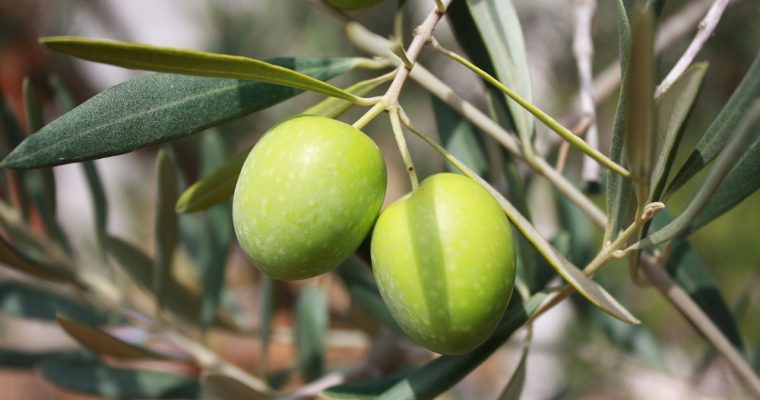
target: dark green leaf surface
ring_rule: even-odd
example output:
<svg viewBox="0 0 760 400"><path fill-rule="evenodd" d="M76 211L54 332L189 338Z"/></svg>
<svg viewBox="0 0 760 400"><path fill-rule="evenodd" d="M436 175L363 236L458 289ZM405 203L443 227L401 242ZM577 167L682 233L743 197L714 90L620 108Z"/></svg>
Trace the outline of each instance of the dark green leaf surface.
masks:
<svg viewBox="0 0 760 400"><path fill-rule="evenodd" d="M311 381L325 374L325 362L326 340L328 328L328 317L327 302L325 294L321 287L316 285L308 285L300 291L296 305L295 316L296 342L298 361L302 375L305 381Z"/></svg>
<svg viewBox="0 0 760 400"><path fill-rule="evenodd" d="M149 74L119 84L95 96L70 112L53 121L23 142L3 161L3 165L13 168L30 168L62 164L105 157L129 152L143 147L176 139L268 107L300 93L297 89L261 83L231 79L195 77L166 74ZM304 59L282 58L269 60L274 64L293 69L321 79L328 79L351 69L355 65L351 59Z"/></svg>
<svg viewBox="0 0 760 400"><path fill-rule="evenodd" d="M760 143L760 122L755 122L752 134L754 141L722 183L706 207L690 224L690 231L693 231L712 221L741 202L750 195L760 188Z"/></svg>
<svg viewBox="0 0 760 400"><path fill-rule="evenodd" d="M307 75L273 63L245 57L181 49L153 46L135 43L74 37L48 37L41 39L42 43L52 50L83 59L129 68L161 72L209 77L230 78L263 82L312 91L347 100L353 100L354 96L334 86ZM357 59L346 59L346 62L358 63Z"/></svg>
<svg viewBox="0 0 760 400"><path fill-rule="evenodd" d="M546 293L537 293L524 303L512 302L502 320L491 337L481 346L469 353L458 356L441 356L421 367L412 369L404 373L401 379L387 377L344 386L339 386L327 389L323 394L336 398L375 398L400 400L401 399L432 399L449 389L477 367L504 343L529 317L546 297Z"/></svg>
<svg viewBox="0 0 760 400"><path fill-rule="evenodd" d="M753 103L760 95L760 50L743 79L719 114L711 124L675 177L668 188L665 197L668 197L715 158L735 132L744 116L749 110Z"/></svg>
<svg viewBox="0 0 760 400"><path fill-rule="evenodd" d="M128 343L112 335L101 330L65 317L58 315L57 321L61 328L71 337L82 346L96 354L113 357L122 360L188 360L188 358L180 358L158 353L143 347Z"/></svg>
<svg viewBox="0 0 760 400"><path fill-rule="evenodd" d="M160 308L169 294L165 290L168 281L172 279L173 255L178 243L179 234L178 229L178 217L174 210L178 194L177 172L173 162L168 154L161 150L158 154L156 162L157 186L157 200L155 224L156 256L154 260L154 265L152 285L156 297Z"/></svg>
<svg viewBox="0 0 760 400"><path fill-rule="evenodd" d="M176 205L176 211L180 213L188 213L206 209L222 202L228 199L233 195L239 173L251 149L247 149L212 171L202 179L196 182L183 192L179 198Z"/></svg>
<svg viewBox="0 0 760 400"><path fill-rule="evenodd" d="M436 121L436 125L443 145L448 151L482 177L484 176L488 168L487 161L473 126L437 97L431 96ZM445 170L452 172L460 172L448 162Z"/></svg>
<svg viewBox="0 0 760 400"><path fill-rule="evenodd" d="M532 93L529 69L526 56L524 39L520 22L511 0L466 0L472 17L493 63L496 77L506 86L512 89L529 102L532 102ZM506 99L517 132L522 142L530 146L534 135L534 121L531 115L512 99Z"/></svg>
<svg viewBox="0 0 760 400"><path fill-rule="evenodd" d="M113 399L193 399L200 398L200 386L197 380L181 375L141 370L110 367L95 359L59 357L43 360L38 366L42 376L55 385L70 391Z"/></svg>
<svg viewBox="0 0 760 400"><path fill-rule="evenodd" d="M53 321L59 313L90 324L104 324L117 321L119 318L103 311L94 309L84 304L57 295L49 291L45 291L15 282L1 282L0 287L0 311L26 318L32 318Z"/></svg>
<svg viewBox="0 0 760 400"><path fill-rule="evenodd" d="M625 155L626 129L628 118L628 91L629 81L627 77L628 64L630 57L631 29L623 0L616 0L620 57L621 63L621 82L613 125L610 154L610 159L621 165L625 165ZM606 171L606 202L608 217L608 222L605 232L604 242L613 241L628 222L629 207L632 201L633 191L631 183L612 171Z"/></svg>

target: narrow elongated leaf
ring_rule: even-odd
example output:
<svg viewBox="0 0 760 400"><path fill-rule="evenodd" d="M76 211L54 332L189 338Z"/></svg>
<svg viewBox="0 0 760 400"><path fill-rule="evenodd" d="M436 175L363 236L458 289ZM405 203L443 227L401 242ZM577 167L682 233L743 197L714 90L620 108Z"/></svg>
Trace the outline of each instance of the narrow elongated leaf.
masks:
<svg viewBox="0 0 760 400"><path fill-rule="evenodd" d="M691 225L699 214L706 206L721 184L736 164L736 160L748 152L756 123L760 118L760 99L757 99L743 117L734 135L718 157L715 164L683 212L670 223L637 243L636 248L641 249L661 243L672 238L684 235L690 232Z"/></svg>
<svg viewBox="0 0 760 400"><path fill-rule="evenodd" d="M328 327L328 317L327 302L325 294L321 287L316 285L308 285L302 289L299 295L296 306L296 340L298 355L298 362L302 375L306 381L311 381L323 375L325 371L325 365L326 339Z"/></svg>
<svg viewBox="0 0 760 400"><path fill-rule="evenodd" d="M231 216L231 207L227 204L220 204L208 210L202 217L203 221L204 233L201 244L204 249L203 254L199 261L201 269L203 292L203 300L200 318L202 327L206 329L211 326L216 316L224 284L228 250L232 239L233 230ZM224 143L218 132L211 131L204 134L200 141L202 161L201 174L206 174L220 165L226 157Z"/></svg>
<svg viewBox="0 0 760 400"><path fill-rule="evenodd" d="M503 84L513 89L529 102L532 102L532 94L529 69L526 56L524 39L520 23L511 0L466 0L473 19L493 63L496 75ZM511 113L515 128L523 144L532 146L534 131L534 122L531 115L512 99L507 99L507 104Z"/></svg>
<svg viewBox="0 0 760 400"><path fill-rule="evenodd" d="M433 110L435 115L437 128L443 144L448 151L464 163L469 166L480 176L484 176L487 170L487 162L474 128L471 124L462 118L442 101L432 95ZM459 171L452 165L447 163L445 168L449 171Z"/></svg>
<svg viewBox="0 0 760 400"><path fill-rule="evenodd" d="M655 82L654 55L653 51L654 43L654 18L651 10L641 8L637 8L634 24L627 81L628 87L627 93L628 97L627 101L628 109L626 121L626 143L627 157L633 180L633 187L639 206L643 207L649 198L651 176L654 165L656 115L654 111L654 102L653 98Z"/></svg>
<svg viewBox="0 0 760 400"><path fill-rule="evenodd" d="M62 266L49 263L49 260L36 260L19 251L15 248L2 237L0 235L0 263L18 270L38 277L47 280L55 282L68 282L72 283L77 282L77 278L72 271Z"/></svg>
<svg viewBox="0 0 760 400"><path fill-rule="evenodd" d="M65 317L60 314L57 318L57 322L66 333L84 347L93 352L100 355L110 356L122 360L188 360L185 358L180 358L158 353L146 348L129 343L101 330Z"/></svg>
<svg viewBox="0 0 760 400"><path fill-rule="evenodd" d="M299 90L282 86L231 79L196 77L167 74L150 74L126 81L95 96L65 115L53 121L19 145L3 160L2 165L13 168L32 168L88 160L126 153L147 146L180 138L276 104L299 93ZM281 58L269 60L271 63L322 79L328 79L350 70L355 64L352 59L308 59Z"/></svg>
<svg viewBox="0 0 760 400"><path fill-rule="evenodd" d="M158 154L156 162L157 180L157 202L155 222L156 255L154 262L153 279L152 283L153 291L156 295L159 307L163 305L168 293L164 291L168 281L172 279L172 266L173 257L178 241L178 219L174 209L177 198L177 173L172 161L162 149Z"/></svg>
<svg viewBox="0 0 760 400"><path fill-rule="evenodd" d="M250 149L246 149L223 165L215 169L203 178L192 185L182 193L177 202L175 210L179 213L188 213L203 210L220 203L230 198L234 191L239 173L249 153Z"/></svg>
<svg viewBox="0 0 760 400"><path fill-rule="evenodd" d="M197 76L243 79L280 85L317 92L330 96L352 101L356 98L346 91L312 77L272 63L245 57L147 45L135 43L73 37L49 37L42 39L42 43L52 50L83 59L129 68ZM353 64L359 60L352 60Z"/></svg>
<svg viewBox="0 0 760 400"><path fill-rule="evenodd" d="M349 101L333 97L329 97L304 111L304 114L319 115L331 118L336 118L350 109L354 104ZM382 75L382 76L358 82L345 89L346 92L359 96L363 96L369 93L380 85L393 77L393 74Z"/></svg>
<svg viewBox="0 0 760 400"><path fill-rule="evenodd" d="M211 373L204 376L202 380L202 384L206 398L210 400L233 400L237 399L264 400L272 398L272 396L262 393L227 375Z"/></svg>
<svg viewBox="0 0 760 400"><path fill-rule="evenodd" d="M628 17L623 0L616 0L620 61L621 59L621 84L612 131L610 159L621 165L625 165L625 157L626 129L628 117L628 84L627 72L630 55L631 31ZM608 216L608 222L605 230L604 243L614 240L627 222L628 210L632 201L633 191L630 181L611 171L606 171L606 204Z"/></svg>
<svg viewBox="0 0 760 400"><path fill-rule="evenodd" d="M524 303L511 302L505 315L490 338L483 344L471 352L463 355L455 356L441 356L421 367L403 373L402 377L393 379L383 378L376 380L369 380L351 385L338 386L327 389L323 394L328 397L341 398L417 399L415 400L431 399L441 394L457 383L489 357L519 328L538 307L545 297L546 293L537 293Z"/></svg>
<svg viewBox="0 0 760 400"><path fill-rule="evenodd" d="M689 232L693 232L721 215L736 206L746 198L760 188L760 153L760 122L756 122L751 134L754 138L754 142L739 160L720 185L717 191L704 209L690 224Z"/></svg>
<svg viewBox="0 0 760 400"><path fill-rule="evenodd" d="M103 324L110 323L120 320L117 316L91 307L82 303L45 291L15 282L1 282L0 287L0 310L20 317L46 320L51 321L55 320L58 314L66 315L89 324Z"/></svg>
<svg viewBox="0 0 760 400"><path fill-rule="evenodd" d="M707 61L691 65L656 102L657 125L655 130L656 134L656 161L652 172L651 191L648 203L659 199L665 187L670 169L677 152L677 146L683 131L682 127L697 97L708 66Z"/></svg>
<svg viewBox="0 0 760 400"><path fill-rule="evenodd" d="M167 373L132 369L110 367L95 359L87 358L79 358L60 357L45 359L37 365L43 377L57 386L70 391L113 399L175 399L179 398L190 399L200 398L200 386L197 380L187 376Z"/></svg>
<svg viewBox="0 0 760 400"><path fill-rule="evenodd" d="M749 110L753 103L760 95L760 51L758 51L752 64L739 85L733 93L729 100L719 114L711 124L668 187L665 197L668 197L715 158L732 136L738 127L742 118Z"/></svg>

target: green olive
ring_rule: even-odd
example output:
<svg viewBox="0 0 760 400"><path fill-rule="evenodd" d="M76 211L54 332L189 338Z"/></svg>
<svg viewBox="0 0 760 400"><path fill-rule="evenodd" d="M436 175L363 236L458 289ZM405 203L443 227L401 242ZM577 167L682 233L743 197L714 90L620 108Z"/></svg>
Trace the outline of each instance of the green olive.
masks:
<svg viewBox="0 0 760 400"><path fill-rule="evenodd" d="M488 192L471 180L461 175L443 173L431 176L415 191L396 201L382 212L375 225L371 246L373 270L381 295L398 324L415 341L433 351L444 354L461 354L472 350L486 340L494 330L505 310L512 292L515 276L515 251L509 222L499 205Z"/></svg>
<svg viewBox="0 0 760 400"><path fill-rule="evenodd" d="M254 147L244 163L238 179L233 200L233 222L237 238L248 259L265 274L275 279L288 280L308 278L326 272L347 259L358 247L371 228L381 208L386 188L386 171L383 158L375 143L359 130L345 123L325 117L311 116L298 116L283 121L268 131Z"/></svg>

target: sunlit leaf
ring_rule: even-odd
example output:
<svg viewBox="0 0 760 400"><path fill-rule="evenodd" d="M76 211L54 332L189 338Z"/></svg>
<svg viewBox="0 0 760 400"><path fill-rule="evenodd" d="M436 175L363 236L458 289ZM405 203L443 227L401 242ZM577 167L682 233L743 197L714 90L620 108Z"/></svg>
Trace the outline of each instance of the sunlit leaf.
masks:
<svg viewBox="0 0 760 400"><path fill-rule="evenodd" d="M511 0L500 1L496 0L467 0L468 7L477 28L493 63L496 77L505 85L514 90L529 102L532 102L532 93L530 77L530 70L528 66L522 29L518 17ZM531 144L534 133L534 121L531 115L512 99L506 99L517 132L523 144Z"/></svg>
<svg viewBox="0 0 760 400"><path fill-rule="evenodd" d="M300 291L296 305L295 316L296 342L298 361L302 375L306 381L311 381L325 374L325 363L326 341L328 326L328 317L327 302L325 294L321 287L316 285L308 285Z"/></svg>
<svg viewBox="0 0 760 400"><path fill-rule="evenodd" d="M274 85L241 80L197 77L167 74L149 74L129 80L104 91L52 122L17 146L11 142L12 153L1 162L4 166L14 168L32 168L100 158L125 153L151 145L177 139L276 104L299 93L297 89ZM328 79L350 70L355 64L349 59L310 59L280 58L269 60L274 64L295 70L322 79Z"/></svg>
<svg viewBox="0 0 760 400"><path fill-rule="evenodd" d="M247 149L217 168L212 171L202 179L196 182L183 192L179 198L176 205L176 211L180 213L188 213L203 210L220 203L230 198L234 192L235 187L239 173L251 149Z"/></svg>
<svg viewBox="0 0 760 400"><path fill-rule="evenodd" d="M229 78L257 81L312 91L352 101L355 97L341 89L302 73L271 63L246 57L146 45L135 43L62 36L42 38L41 42L52 50L79 58L123 67L161 72L210 77ZM351 62L355 64L358 60L347 59L346 62Z"/></svg>

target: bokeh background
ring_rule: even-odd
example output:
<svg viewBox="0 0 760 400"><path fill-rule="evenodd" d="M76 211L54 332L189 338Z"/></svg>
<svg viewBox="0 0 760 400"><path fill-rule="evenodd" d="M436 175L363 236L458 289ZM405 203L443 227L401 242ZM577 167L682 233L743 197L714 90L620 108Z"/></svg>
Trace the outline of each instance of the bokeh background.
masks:
<svg viewBox="0 0 760 400"><path fill-rule="evenodd" d="M340 26L303 0L0 0L0 92L13 111L23 122L22 80L28 76L44 105L47 122L59 115L50 83L57 78L81 102L107 88L143 73L71 59L47 51L37 41L41 35L71 35L107 38L265 58L279 56L332 56L363 55L346 38ZM643 322L647 330L632 332L625 327L597 322L605 317L576 300L567 302L538 321L528 362L524 399L558 399L562 398L701 399L746 398L733 374L683 318L651 288L639 288L629 283L627 268L619 262L606 268L600 277ZM752 350L760 347L760 278L757 271L760 263L760 195L756 194L715 222L692 235L692 243L717 280L728 304L735 307L743 339ZM524 32L531 69L535 103L568 126L576 122L577 71L572 53L572 0L514 0ZM732 0L717 30L697 59L711 62L701 93L688 122L679 160L683 160L738 84L758 49L760 34L760 1ZM135 153L98 160L111 210L108 230L153 253L154 159L157 148L148 148ZM361 324L341 285L330 283L331 333L328 369L343 370L361 361L374 331ZM58 210L64 228L78 248L95 250L90 200L81 169L71 165L56 167ZM276 106L219 127L231 156L241 152L279 119L301 112L321 97L305 93ZM515 339L444 397L454 399L496 398L517 364L521 343ZM680 34L660 32L672 39L659 55L661 77L673 65L695 32L696 23L711 2L704 0L667 0L660 26L687 24ZM37 351L73 345L55 325L23 321L8 315L0 315L0 342L3 346ZM292 310L296 293L303 283L278 284L273 350L268 354L272 371L293 365ZM239 252L232 248L228 266L228 293L240 311L241 323L256 327L258 277ZM593 28L595 50L594 69L597 75L615 66L618 48L614 1L599 1ZM79 398L53 387L32 373L0 369L0 398ZM410 190L387 119L380 117L365 129L380 144L390 171L387 203ZM467 70L427 50L420 59L464 97L483 107L482 83ZM209 343L223 356L246 367L255 369L258 345L251 336L214 333ZM528 179L536 223L547 237L556 233L557 219L549 186L540 179ZM420 128L435 136L436 128L429 95L410 81L400 101ZM350 14L382 36L391 35L395 2L390 0L374 8ZM444 161L415 138L409 138L413 156L422 176L442 170ZM189 182L197 180L197 157L191 152L198 135L172 144ZM617 88L598 107L602 148L607 150ZM432 1L409 0L406 33L425 15ZM695 177L693 185L682 188L668 206L673 215L685 205L702 176ZM444 21L435 35L448 47L458 49L449 25ZM343 86L373 75L367 71L350 73L332 82ZM549 132L538 123L540 146L556 146ZM580 155L571 152L567 171L577 174ZM431 356L423 351L410 351L409 357L421 361ZM352 123L362 111L353 109L341 119ZM188 268L188 283L193 284L192 268ZM292 388L300 384L297 377L288 383ZM760 357L754 357L755 368L760 368ZM0 276L13 275L0 268ZM602 195L594 197L603 206Z"/></svg>

